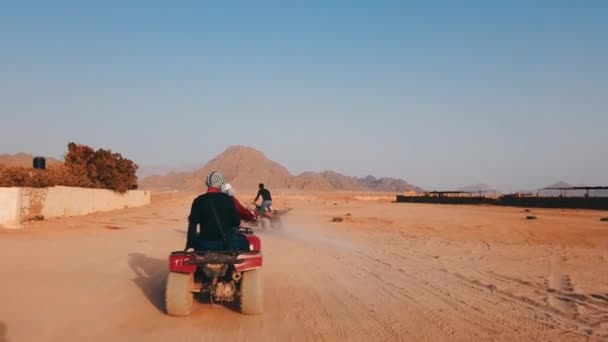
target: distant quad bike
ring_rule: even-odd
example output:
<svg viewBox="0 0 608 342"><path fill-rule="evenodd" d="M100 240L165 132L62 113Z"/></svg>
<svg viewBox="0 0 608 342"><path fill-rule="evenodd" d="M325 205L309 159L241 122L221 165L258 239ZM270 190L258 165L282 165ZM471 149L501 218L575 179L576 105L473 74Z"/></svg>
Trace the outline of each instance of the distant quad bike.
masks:
<svg viewBox="0 0 608 342"><path fill-rule="evenodd" d="M193 297L194 293L208 294L212 303L219 302L233 303L237 301L240 312L244 314L258 314L263 312L262 262L261 241L250 228L241 228L240 233L245 235L250 245L250 250L230 251L198 251L190 252L178 251L170 253L169 262L169 272L166 285L165 298L166 310L169 315L176 316L186 316L190 314L193 306Z"/></svg>
<svg viewBox="0 0 608 342"><path fill-rule="evenodd" d="M256 211L258 215L258 227L261 231L271 228L283 228L283 224L281 218L282 215L286 214L290 209L282 210L262 211L261 206L256 205Z"/></svg>

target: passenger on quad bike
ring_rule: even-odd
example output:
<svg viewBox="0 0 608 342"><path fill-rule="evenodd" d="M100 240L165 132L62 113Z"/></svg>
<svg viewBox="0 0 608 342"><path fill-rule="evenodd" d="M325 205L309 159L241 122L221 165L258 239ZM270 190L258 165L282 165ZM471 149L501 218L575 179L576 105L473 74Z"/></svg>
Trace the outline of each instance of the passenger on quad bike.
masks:
<svg viewBox="0 0 608 342"><path fill-rule="evenodd" d="M259 190L256 197L253 202L255 205L258 199L258 198L262 197L262 203L260 206L260 212L263 213L267 211L272 211L271 207L272 203L272 198L269 190L265 189L264 184L260 182L259 186Z"/></svg>
<svg viewBox="0 0 608 342"><path fill-rule="evenodd" d="M233 198L224 193L220 189L225 182L221 173L213 170L207 177L205 182L208 188L206 193L198 197L193 201L189 218L189 222L187 238L186 249L203 250L249 249L249 244L246 238L237 232L241 219ZM200 233L196 230L200 224Z"/></svg>
<svg viewBox="0 0 608 342"><path fill-rule="evenodd" d="M256 221L258 217L257 212L249 210L242 205L234 195L234 190L230 183L225 183L221 188L222 192L228 195L232 198L234 203L241 218L241 220L248 221Z"/></svg>

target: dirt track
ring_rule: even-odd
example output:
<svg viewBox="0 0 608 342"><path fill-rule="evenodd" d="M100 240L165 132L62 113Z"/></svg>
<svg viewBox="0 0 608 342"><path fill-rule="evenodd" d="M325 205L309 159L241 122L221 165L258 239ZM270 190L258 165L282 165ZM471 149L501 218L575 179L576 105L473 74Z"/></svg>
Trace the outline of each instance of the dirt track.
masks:
<svg viewBox="0 0 608 342"><path fill-rule="evenodd" d="M532 340L595 341L608 340L608 224L598 221L604 212L534 211L539 220L527 222L521 209L511 208L442 206L367 202L289 200L286 204L294 207L284 231L262 234L264 254L265 312L262 316L244 316L226 307L214 307L207 303L197 303L191 317L175 318L164 315L163 300L168 252L184 247L185 223L190 198L164 199L144 208L32 224L25 231L0 231L0 341L201 341L205 340L240 341L336 341L404 340L419 341L495 341ZM345 216L343 223L329 223L332 216Z"/></svg>

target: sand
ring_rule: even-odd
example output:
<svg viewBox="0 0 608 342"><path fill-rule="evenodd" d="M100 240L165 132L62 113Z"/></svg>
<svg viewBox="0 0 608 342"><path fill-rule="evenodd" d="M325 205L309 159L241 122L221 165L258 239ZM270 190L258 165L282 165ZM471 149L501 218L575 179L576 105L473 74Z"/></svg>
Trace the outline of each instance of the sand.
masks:
<svg viewBox="0 0 608 342"><path fill-rule="evenodd" d="M608 341L608 223L599 221L608 214L594 211L533 210L528 214L517 208L408 204L301 196L275 200L275 207L292 207L283 230L261 233L264 252L264 313L259 316L244 316L225 306L216 307L198 300L190 317L167 317L163 305L168 253L184 247L186 219L192 195L173 194L154 197L151 206L88 216L32 223L20 231L0 230L0 341L329 341ZM536 215L538 220L525 220L525 215ZM331 222L334 217L343 217L343 222Z"/></svg>

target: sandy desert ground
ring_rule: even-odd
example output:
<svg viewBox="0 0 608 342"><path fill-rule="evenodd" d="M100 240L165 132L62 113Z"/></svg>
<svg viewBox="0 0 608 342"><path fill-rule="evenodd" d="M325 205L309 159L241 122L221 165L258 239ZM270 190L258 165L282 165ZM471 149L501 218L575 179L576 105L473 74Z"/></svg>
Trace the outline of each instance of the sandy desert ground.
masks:
<svg viewBox="0 0 608 342"><path fill-rule="evenodd" d="M0 341L29 341L369 341L608 341L608 223L599 221L607 213L592 211L532 210L538 220L525 220L526 213L517 208L404 204L336 198L284 197L276 206L292 207L283 230L262 233L264 256L265 312L259 316L244 316L227 307L197 301L192 316L181 318L165 316L163 304L168 252L183 248L191 195L155 196L153 204L148 207L31 224L21 231L0 230ZM344 222L331 223L332 217L344 217Z"/></svg>

